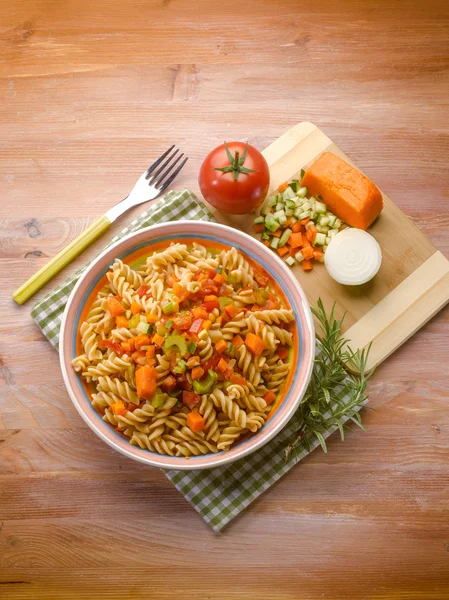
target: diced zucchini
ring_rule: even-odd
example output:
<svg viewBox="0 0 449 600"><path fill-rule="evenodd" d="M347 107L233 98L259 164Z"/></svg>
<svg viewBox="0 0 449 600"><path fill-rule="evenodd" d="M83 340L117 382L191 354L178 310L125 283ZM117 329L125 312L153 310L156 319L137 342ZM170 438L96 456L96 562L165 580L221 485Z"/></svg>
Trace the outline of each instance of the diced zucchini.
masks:
<svg viewBox="0 0 449 600"><path fill-rule="evenodd" d="M312 202L311 204L310 200L306 200L308 201L303 202L301 206L302 210L303 211L304 211L308 210L312 208Z"/></svg>
<svg viewBox="0 0 449 600"><path fill-rule="evenodd" d="M274 210L276 211L280 211L284 209L284 204L283 202L279 202L275 205Z"/></svg>
<svg viewBox="0 0 449 600"><path fill-rule="evenodd" d="M260 216L254 219L254 224L260 224L264 223L264 219L265 220L263 216Z"/></svg>
<svg viewBox="0 0 449 600"><path fill-rule="evenodd" d="M296 213L299 211L296 211L295 214L298 218L300 220L311 217L311 211L306 211L302 212L299 214Z"/></svg>
<svg viewBox="0 0 449 600"><path fill-rule="evenodd" d="M280 238L274 237L273 237L270 243L270 247L274 249L277 249L279 245Z"/></svg>
<svg viewBox="0 0 449 600"><path fill-rule="evenodd" d="M126 318L129 319L132 317L132 314L130 310L126 310L125 313Z"/></svg>
<svg viewBox="0 0 449 600"><path fill-rule="evenodd" d="M149 323L139 322L136 328L138 331L144 334L145 334L149 333L150 327Z"/></svg>
<svg viewBox="0 0 449 600"><path fill-rule="evenodd" d="M263 240L267 240L270 239L270 236L267 231L264 231L261 236L262 241Z"/></svg>
<svg viewBox="0 0 449 600"><path fill-rule="evenodd" d="M288 219L286 215L284 213L284 215L279 217L279 219L278 219L280 224L283 225L287 222Z"/></svg>
<svg viewBox="0 0 449 600"><path fill-rule="evenodd" d="M330 227L334 227L335 223L337 219L337 217L331 213L327 213L328 224Z"/></svg>
<svg viewBox="0 0 449 600"><path fill-rule="evenodd" d="M273 233L280 227L279 223L270 212L266 217L265 222L265 226L267 230Z"/></svg>
<svg viewBox="0 0 449 600"><path fill-rule="evenodd" d="M338 229L330 229L327 235L332 239L334 237L339 233Z"/></svg>
<svg viewBox="0 0 449 600"><path fill-rule="evenodd" d="M293 256L288 256L285 260L285 261L289 266L293 266L296 262L295 258L291 257Z"/></svg>
<svg viewBox="0 0 449 600"><path fill-rule="evenodd" d="M268 201L268 205L271 209L277 202L277 195L274 195L269 197L267 203Z"/></svg>
<svg viewBox="0 0 449 600"><path fill-rule="evenodd" d="M297 193L298 190L300 186L298 180L292 180L289 184L290 188L294 191L293 192Z"/></svg>
<svg viewBox="0 0 449 600"><path fill-rule="evenodd" d="M316 224L316 228L318 232L322 233L327 234L328 230L329 232L329 227L325 226L322 226L318 224Z"/></svg>
<svg viewBox="0 0 449 600"><path fill-rule="evenodd" d="M301 180L302 180L305 174L305 170L303 169L301 169L300 174L300 176Z"/></svg>
<svg viewBox="0 0 449 600"><path fill-rule="evenodd" d="M318 232L315 237L315 241L314 242L316 246L323 246L326 242L326 236L324 233Z"/></svg>
<svg viewBox="0 0 449 600"><path fill-rule="evenodd" d="M307 195L308 189L307 187L303 186L304 187L300 187L296 193L296 195L300 197L304 197Z"/></svg>
<svg viewBox="0 0 449 600"><path fill-rule="evenodd" d="M289 239L292 232L291 229L285 229L280 238L279 237L279 242L278 247L281 247L285 245Z"/></svg>
<svg viewBox="0 0 449 600"><path fill-rule="evenodd" d="M342 225L342 221L341 220L337 218L333 226L333 228L339 229Z"/></svg>
<svg viewBox="0 0 449 600"><path fill-rule="evenodd" d="M305 258L302 253L303 252L299 251L295 254L295 258L297 262L302 262Z"/></svg>
<svg viewBox="0 0 449 600"><path fill-rule="evenodd" d="M289 208L286 208L285 210L285 214L287 217L291 217L294 213L294 210Z"/></svg>
<svg viewBox="0 0 449 600"><path fill-rule="evenodd" d="M317 201L315 204L315 209L317 213L326 213L326 206L324 203Z"/></svg>
<svg viewBox="0 0 449 600"><path fill-rule="evenodd" d="M296 201L294 200L287 200L285 204L286 204L286 207L291 209L292 208L296 208Z"/></svg>
<svg viewBox="0 0 449 600"><path fill-rule="evenodd" d="M282 194L283 198L284 201L288 200L292 200L295 199L295 193L291 187L289 186L284 190Z"/></svg>
<svg viewBox="0 0 449 600"><path fill-rule="evenodd" d="M317 213L313 210L311 210L310 213L310 219L315 221L317 217Z"/></svg>

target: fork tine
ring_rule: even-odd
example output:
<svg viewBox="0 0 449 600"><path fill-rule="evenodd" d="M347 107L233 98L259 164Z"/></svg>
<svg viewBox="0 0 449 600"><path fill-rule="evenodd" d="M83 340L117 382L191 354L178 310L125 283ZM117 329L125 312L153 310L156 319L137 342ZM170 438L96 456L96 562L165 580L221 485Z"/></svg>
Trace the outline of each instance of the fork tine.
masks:
<svg viewBox="0 0 449 600"><path fill-rule="evenodd" d="M179 173L185 164L188 160L188 157L186 157L179 166L173 173L162 185L159 189L160 191L161 192L165 190L175 178ZM183 156L182 154L180 158Z"/></svg>
<svg viewBox="0 0 449 600"><path fill-rule="evenodd" d="M176 145L172 145L169 149L160 156L147 170L145 176L146 180L148 177L153 171L164 159L173 149Z"/></svg>
<svg viewBox="0 0 449 600"><path fill-rule="evenodd" d="M179 151L177 148L173 153L169 155L165 162L159 167L159 169L152 174L148 181L150 183L155 186L155 183L154 183L161 173L170 163Z"/></svg>
<svg viewBox="0 0 449 600"><path fill-rule="evenodd" d="M172 170L182 158L185 155L182 153L183 154L179 155L175 161L167 167L167 169L159 176L155 176L155 180L157 181L151 184L157 187L162 184L163 181Z"/></svg>

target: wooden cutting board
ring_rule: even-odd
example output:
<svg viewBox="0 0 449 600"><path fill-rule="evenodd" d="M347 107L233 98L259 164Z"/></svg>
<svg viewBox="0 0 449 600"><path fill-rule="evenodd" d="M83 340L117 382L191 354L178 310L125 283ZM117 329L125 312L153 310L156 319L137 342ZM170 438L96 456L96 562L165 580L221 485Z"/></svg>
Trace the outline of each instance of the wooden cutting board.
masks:
<svg viewBox="0 0 449 600"><path fill-rule="evenodd" d="M292 269L313 306L320 297L328 310L336 301L336 313L339 319L346 313L343 330L353 349L363 349L372 343L368 368L381 362L411 336L449 301L449 262L443 255L398 207L383 193L384 208L380 216L368 230L379 241L383 258L380 270L373 280L364 285L352 287L339 284L330 278L324 265L318 263L312 272L304 273L299 265ZM270 168L271 180L270 189L274 190L282 183L298 176L300 171L325 151L333 152L357 168L351 160L316 126L308 122L302 122L288 131L263 151ZM234 217L215 211L215 216L220 222L237 227L257 238L252 226L254 214Z"/></svg>

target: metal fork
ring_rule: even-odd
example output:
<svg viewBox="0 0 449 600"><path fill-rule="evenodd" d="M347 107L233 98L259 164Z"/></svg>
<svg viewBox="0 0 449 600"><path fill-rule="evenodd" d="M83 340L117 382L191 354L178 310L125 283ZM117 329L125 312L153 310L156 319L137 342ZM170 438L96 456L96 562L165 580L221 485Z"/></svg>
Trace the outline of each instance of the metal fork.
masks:
<svg viewBox="0 0 449 600"><path fill-rule="evenodd" d="M153 199L160 195L172 182L184 166L188 159L182 152L179 156L174 144L164 153L140 176L129 195L110 209L102 216L98 218L82 233L13 293L14 300L19 304L23 304L60 271L105 232L115 220L132 207L136 206Z"/></svg>

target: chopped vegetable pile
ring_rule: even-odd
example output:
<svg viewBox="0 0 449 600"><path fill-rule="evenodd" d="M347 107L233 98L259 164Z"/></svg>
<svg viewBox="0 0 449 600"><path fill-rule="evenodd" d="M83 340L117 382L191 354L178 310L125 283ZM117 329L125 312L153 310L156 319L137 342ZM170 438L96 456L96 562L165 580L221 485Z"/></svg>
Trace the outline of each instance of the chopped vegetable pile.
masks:
<svg viewBox="0 0 449 600"><path fill-rule="evenodd" d="M257 233L261 233L261 238L263 243L277 252L290 267L300 263L304 271L312 270L314 262L324 262L324 254L331 240L345 224L332 213L328 211L320 196L316 198L308 195L308 187L302 186L300 180L293 180L279 186L277 194L267 198L261 208L260 215L254 221L254 228ZM301 170L301 180L305 174Z"/></svg>

